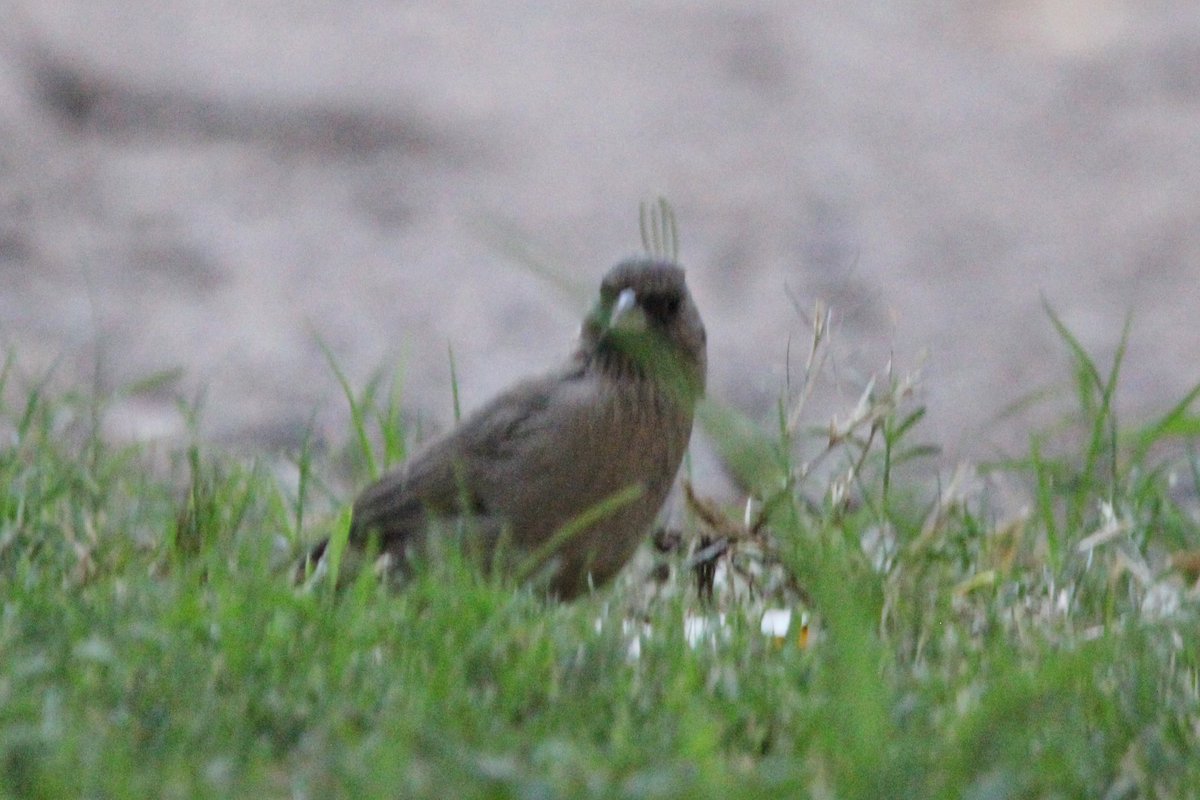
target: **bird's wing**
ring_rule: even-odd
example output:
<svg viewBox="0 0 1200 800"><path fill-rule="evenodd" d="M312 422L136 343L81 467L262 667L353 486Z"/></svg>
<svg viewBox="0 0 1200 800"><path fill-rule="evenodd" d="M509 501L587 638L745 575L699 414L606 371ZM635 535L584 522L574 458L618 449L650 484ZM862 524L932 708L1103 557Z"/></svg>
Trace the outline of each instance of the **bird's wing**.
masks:
<svg viewBox="0 0 1200 800"><path fill-rule="evenodd" d="M655 460L654 447L638 446L662 438L662 431L646 431L640 415L630 413L637 398L619 398L605 382L590 374L568 373L522 386L486 408L462 430L461 464L478 510L509 524L516 546L537 548L565 524L631 488L646 491L647 464Z"/></svg>
<svg viewBox="0 0 1200 800"><path fill-rule="evenodd" d="M354 506L351 539L364 544L370 535L379 535L383 547L395 547L426 528L429 513L449 515L462 511L483 518L496 510L497 496L511 481L526 478L515 465L526 463L530 466L542 459L530 458L531 452L555 445L543 432L556 427L550 420L563 412L560 395L564 375L555 375L522 383L499 396L461 422L459 426L414 455L405 466L386 474L361 494Z"/></svg>

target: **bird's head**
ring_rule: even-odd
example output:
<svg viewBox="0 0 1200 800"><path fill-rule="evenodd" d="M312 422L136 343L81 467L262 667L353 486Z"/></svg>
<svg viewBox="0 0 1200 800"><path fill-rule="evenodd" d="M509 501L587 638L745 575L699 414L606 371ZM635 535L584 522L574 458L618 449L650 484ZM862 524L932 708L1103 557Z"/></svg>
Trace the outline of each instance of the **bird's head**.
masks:
<svg viewBox="0 0 1200 800"><path fill-rule="evenodd" d="M598 301L583 323L580 353L609 372L649 377L677 390L692 400L703 393L706 369L706 335L703 323L686 285L684 270L675 263L645 258L624 261L610 270L602 281Z"/></svg>

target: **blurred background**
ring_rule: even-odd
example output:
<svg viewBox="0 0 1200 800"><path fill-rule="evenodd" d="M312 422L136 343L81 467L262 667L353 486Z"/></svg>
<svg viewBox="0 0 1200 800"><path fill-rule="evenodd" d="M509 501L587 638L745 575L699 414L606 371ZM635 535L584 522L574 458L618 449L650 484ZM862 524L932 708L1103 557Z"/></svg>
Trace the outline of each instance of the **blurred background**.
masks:
<svg viewBox="0 0 1200 800"><path fill-rule="evenodd" d="M21 373L113 389L161 369L182 369L176 387L122 400L107 419L113 436L174 436L185 429L172 395L203 392L206 435L268 449L296 446L310 425L341 441L347 410L318 340L325 342L356 386L379 370L402 370L405 407L442 427L452 419L448 347L453 346L464 407L472 408L517 377L542 370L565 355L590 296L562 294L511 257L513 248L529 249L591 291L608 265L639 250L638 202L662 193L675 205L688 277L709 327L712 395L768 419L789 376L797 379L810 334L801 314L823 299L833 310L835 350L810 422L852 400L891 359L899 373L921 368L926 437L946 447L946 459L990 457L1069 404L1066 395L998 421L1005 406L1069 379L1067 354L1041 306L1044 297L1104 365L1133 313L1120 405L1127 422L1167 408L1200 377L1200 4L1186 0L941 0L525 2L466 0L0 0L0 346L13 350Z"/></svg>

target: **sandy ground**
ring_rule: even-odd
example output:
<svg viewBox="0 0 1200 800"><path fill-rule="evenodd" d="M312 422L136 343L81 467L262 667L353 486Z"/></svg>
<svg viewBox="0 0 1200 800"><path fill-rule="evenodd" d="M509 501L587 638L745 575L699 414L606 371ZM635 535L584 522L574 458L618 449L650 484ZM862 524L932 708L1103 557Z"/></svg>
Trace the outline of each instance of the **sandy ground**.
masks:
<svg viewBox="0 0 1200 800"><path fill-rule="evenodd" d="M56 362L59 377L113 386L179 366L184 396L204 389L208 434L265 448L292 447L312 420L329 432L345 421L337 384L316 341L326 341L354 382L403 365L406 406L437 425L451 418L447 346L454 347L465 407L565 355L587 298L561 295L505 254L514 241L535 250L587 287L614 261L638 250L637 204L660 192L676 205L689 281L708 322L713 395L768 417L808 334L795 310L822 298L835 310L837 361L826 382L849 398L893 355L900 370L923 364L926 437L946 444L948 458L988 456L1031 423L992 420L1011 401L1068 376L1066 357L1041 306L1043 296L1102 360L1112 356L1127 312L1134 319L1121 405L1128 420L1167 407L1198 379L1200 296L1200 5L1186 0L932 0L547 2L332 0L0 0L0 345L14 350L27 377ZM170 392L122 401L109 419L115 435L173 435L183 426Z"/></svg>

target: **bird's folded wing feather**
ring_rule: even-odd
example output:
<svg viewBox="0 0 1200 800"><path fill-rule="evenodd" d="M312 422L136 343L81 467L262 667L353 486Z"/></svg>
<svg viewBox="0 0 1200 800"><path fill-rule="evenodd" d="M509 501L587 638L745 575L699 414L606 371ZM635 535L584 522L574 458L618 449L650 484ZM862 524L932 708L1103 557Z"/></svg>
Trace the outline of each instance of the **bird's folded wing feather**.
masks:
<svg viewBox="0 0 1200 800"><path fill-rule="evenodd" d="M560 418L574 413L569 399L564 403L564 375L556 375L520 384L475 412L444 438L436 440L400 468L385 475L361 494L355 504L351 539L362 544L372 534L380 535L382 546L396 545L426 528L428 513L447 515L463 512L484 516L494 511L501 493L521 490L521 486L547 465L553 451L571 450L570 425Z"/></svg>

